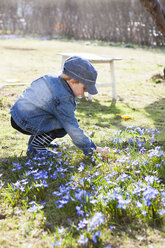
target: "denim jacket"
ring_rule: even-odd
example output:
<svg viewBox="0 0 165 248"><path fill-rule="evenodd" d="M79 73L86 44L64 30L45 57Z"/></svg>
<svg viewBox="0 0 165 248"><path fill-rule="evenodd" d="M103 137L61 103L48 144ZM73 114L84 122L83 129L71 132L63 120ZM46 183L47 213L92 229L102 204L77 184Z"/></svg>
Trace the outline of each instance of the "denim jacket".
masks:
<svg viewBox="0 0 165 248"><path fill-rule="evenodd" d="M71 138L74 144L78 147L83 150L84 154L86 155L96 148L96 147L92 140L87 137L79 126L76 118L74 112L76 108L75 97L70 87L67 82L60 77L56 77L56 76L52 74L48 74L32 82L31 86L25 90L12 107L10 111L11 115L18 126L27 131L33 134L41 134L44 132L48 132L57 129L64 128Z"/></svg>

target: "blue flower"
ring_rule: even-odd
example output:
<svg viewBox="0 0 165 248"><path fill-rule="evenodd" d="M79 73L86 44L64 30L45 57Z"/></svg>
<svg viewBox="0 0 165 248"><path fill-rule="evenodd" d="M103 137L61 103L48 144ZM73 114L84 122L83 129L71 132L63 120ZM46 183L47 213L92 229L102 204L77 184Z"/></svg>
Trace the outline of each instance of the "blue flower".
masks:
<svg viewBox="0 0 165 248"><path fill-rule="evenodd" d="M86 203L89 197L91 197L91 194L84 190L79 190L79 192L77 193L75 193L75 198L79 201L85 203Z"/></svg>
<svg viewBox="0 0 165 248"><path fill-rule="evenodd" d="M129 144L133 144L133 139L131 138L129 138L128 141Z"/></svg>
<svg viewBox="0 0 165 248"><path fill-rule="evenodd" d="M139 163L139 160L137 159L132 161L132 165L137 167Z"/></svg>
<svg viewBox="0 0 165 248"><path fill-rule="evenodd" d="M63 199L58 201L59 205L58 204L57 208L64 208L62 207L68 203L68 200Z"/></svg>
<svg viewBox="0 0 165 248"><path fill-rule="evenodd" d="M6 184L4 182L0 182L0 188L1 188Z"/></svg>
<svg viewBox="0 0 165 248"><path fill-rule="evenodd" d="M97 231L92 237L93 242L96 244L98 241L99 236L100 238L101 232L100 231Z"/></svg>
<svg viewBox="0 0 165 248"><path fill-rule="evenodd" d="M29 183L28 178L24 179L20 181L22 183L20 184L27 185Z"/></svg>
<svg viewBox="0 0 165 248"><path fill-rule="evenodd" d="M80 167L78 169L79 172L82 172L85 168L84 164L82 163L80 163Z"/></svg>
<svg viewBox="0 0 165 248"><path fill-rule="evenodd" d="M63 194L67 192L67 188L63 185L62 184L59 188L60 193Z"/></svg>
<svg viewBox="0 0 165 248"><path fill-rule="evenodd" d="M137 206L138 208L142 208L143 205L141 205L143 204L138 201L136 201Z"/></svg>
<svg viewBox="0 0 165 248"><path fill-rule="evenodd" d="M16 186L16 189L19 189L21 185L20 181L18 180L15 184L14 182L14 186Z"/></svg>
<svg viewBox="0 0 165 248"><path fill-rule="evenodd" d="M142 165L147 165L149 163L148 160L146 160L142 162Z"/></svg>
<svg viewBox="0 0 165 248"><path fill-rule="evenodd" d="M119 149L117 149L113 152L116 154L120 153L122 151Z"/></svg>
<svg viewBox="0 0 165 248"><path fill-rule="evenodd" d="M161 150L157 156L160 157L162 157L164 154L163 150Z"/></svg>
<svg viewBox="0 0 165 248"><path fill-rule="evenodd" d="M52 175L50 177L54 179L58 178L57 177L57 172L55 170Z"/></svg>
<svg viewBox="0 0 165 248"><path fill-rule="evenodd" d="M151 158L155 156L158 157L162 157L164 153L162 152L164 151L160 150L160 147L155 147L155 149L151 149L149 152L148 157L152 157Z"/></svg>
<svg viewBox="0 0 165 248"><path fill-rule="evenodd" d="M37 188L42 187L47 188L45 187L49 187L49 186L46 180L45 180L41 181L41 182L36 184L35 187Z"/></svg>
<svg viewBox="0 0 165 248"><path fill-rule="evenodd" d="M12 171L16 171L17 170L18 171L22 169L22 166L18 163L13 162L12 164L14 168L13 167Z"/></svg>
<svg viewBox="0 0 165 248"><path fill-rule="evenodd" d="M144 135L144 129L142 129L139 127L135 128L135 131L141 135Z"/></svg>
<svg viewBox="0 0 165 248"><path fill-rule="evenodd" d="M162 202L162 204L165 208L165 198L162 198L161 200ZM162 196L163 196L163 195L162 194Z"/></svg>
<svg viewBox="0 0 165 248"><path fill-rule="evenodd" d="M84 216L84 211L80 209L82 208L80 206L76 206L76 209L78 216Z"/></svg>
<svg viewBox="0 0 165 248"><path fill-rule="evenodd" d="M16 209L14 213L18 215L22 213L22 210L21 209L17 209L17 211Z"/></svg>
<svg viewBox="0 0 165 248"><path fill-rule="evenodd" d="M146 143L139 140L135 141L137 142L137 146L140 147L141 147Z"/></svg>
<svg viewBox="0 0 165 248"><path fill-rule="evenodd" d="M96 212L94 216L90 219L89 224L89 230L91 231L95 230L96 227L104 223L105 221L104 214L101 212Z"/></svg>
<svg viewBox="0 0 165 248"><path fill-rule="evenodd" d="M78 229L82 229L86 227L88 223L88 220L84 219L82 221L81 219L79 223L78 224Z"/></svg>
<svg viewBox="0 0 165 248"><path fill-rule="evenodd" d="M25 188L22 184L20 187L20 190L23 192L25 192Z"/></svg>
<svg viewBox="0 0 165 248"><path fill-rule="evenodd" d="M151 201L149 200L156 198L156 197L159 193L158 190L150 186L147 186L143 193L144 201L144 202L146 206L150 206L151 205Z"/></svg>
<svg viewBox="0 0 165 248"><path fill-rule="evenodd" d="M133 173L136 175L137 175L141 173L141 172L142 171L138 170Z"/></svg>
<svg viewBox="0 0 165 248"><path fill-rule="evenodd" d="M30 176L29 175L37 173L38 169L34 170L33 169L32 167L27 173L26 171L26 176Z"/></svg>
<svg viewBox="0 0 165 248"><path fill-rule="evenodd" d="M133 189L132 194L139 196L142 194L140 193L144 191L146 187L145 188L141 182L140 180L134 187L134 191Z"/></svg>
<svg viewBox="0 0 165 248"><path fill-rule="evenodd" d="M140 155L145 154L143 153L147 150L143 147L142 147L139 152L139 154L142 154Z"/></svg>
<svg viewBox="0 0 165 248"><path fill-rule="evenodd" d="M55 241L55 243L52 243L52 247L60 247L62 244L62 240L60 239L59 241Z"/></svg>
<svg viewBox="0 0 165 248"><path fill-rule="evenodd" d="M123 199L121 196L118 200L118 203L117 208L126 209L128 204L131 203L131 199Z"/></svg>
<svg viewBox="0 0 165 248"><path fill-rule="evenodd" d="M146 216L147 215L147 211L143 210L141 212L142 215Z"/></svg>
<svg viewBox="0 0 165 248"><path fill-rule="evenodd" d="M158 214L161 216L165 215L165 209L163 209L159 211Z"/></svg>
<svg viewBox="0 0 165 248"><path fill-rule="evenodd" d="M129 176L125 173L122 174L115 180L123 182L127 179L131 177Z"/></svg>
<svg viewBox="0 0 165 248"><path fill-rule="evenodd" d="M82 244L83 245L88 244L88 238L84 236L86 235L83 234L81 235L80 236L80 240L79 238L78 243Z"/></svg>
<svg viewBox="0 0 165 248"><path fill-rule="evenodd" d="M149 183L149 184L153 184L154 181L159 182L160 182L159 178L155 176L151 175L147 175L145 178L145 181Z"/></svg>
<svg viewBox="0 0 165 248"><path fill-rule="evenodd" d="M38 206L34 204L31 206L32 207L27 210L29 212L35 212L44 208L44 206L40 205L42 206Z"/></svg>
<svg viewBox="0 0 165 248"><path fill-rule="evenodd" d="M39 173L34 174L34 178L35 180L40 179L47 179L48 177L48 172L46 170L42 171L42 170L38 172Z"/></svg>
<svg viewBox="0 0 165 248"><path fill-rule="evenodd" d="M61 234L65 233L65 231L64 227L60 227L62 228L58 228L58 233Z"/></svg>
<svg viewBox="0 0 165 248"><path fill-rule="evenodd" d="M128 157L124 155L123 157L117 160L117 162L124 164L124 163L128 163L129 161L129 157Z"/></svg>

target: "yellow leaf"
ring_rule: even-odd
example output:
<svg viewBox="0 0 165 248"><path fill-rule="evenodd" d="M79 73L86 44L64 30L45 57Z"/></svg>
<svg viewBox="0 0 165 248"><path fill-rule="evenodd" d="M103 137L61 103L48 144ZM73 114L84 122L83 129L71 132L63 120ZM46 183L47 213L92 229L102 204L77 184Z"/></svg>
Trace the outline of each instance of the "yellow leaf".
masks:
<svg viewBox="0 0 165 248"><path fill-rule="evenodd" d="M131 119L131 116L128 116L124 115L126 116L121 116L122 119L127 120Z"/></svg>

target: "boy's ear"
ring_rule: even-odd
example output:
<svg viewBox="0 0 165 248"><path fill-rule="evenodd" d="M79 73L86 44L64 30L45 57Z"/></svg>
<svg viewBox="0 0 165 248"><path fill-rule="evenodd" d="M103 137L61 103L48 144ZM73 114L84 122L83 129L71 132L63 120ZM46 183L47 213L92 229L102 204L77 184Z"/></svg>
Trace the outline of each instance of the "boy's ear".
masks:
<svg viewBox="0 0 165 248"><path fill-rule="evenodd" d="M73 79L71 79L67 81L69 84L73 85L74 83Z"/></svg>
<svg viewBox="0 0 165 248"><path fill-rule="evenodd" d="M71 80L67 80L67 82L71 88L74 84L75 86L75 80L73 79L69 79Z"/></svg>
<svg viewBox="0 0 165 248"><path fill-rule="evenodd" d="M79 82L74 79L71 78L70 81L72 84L78 84Z"/></svg>

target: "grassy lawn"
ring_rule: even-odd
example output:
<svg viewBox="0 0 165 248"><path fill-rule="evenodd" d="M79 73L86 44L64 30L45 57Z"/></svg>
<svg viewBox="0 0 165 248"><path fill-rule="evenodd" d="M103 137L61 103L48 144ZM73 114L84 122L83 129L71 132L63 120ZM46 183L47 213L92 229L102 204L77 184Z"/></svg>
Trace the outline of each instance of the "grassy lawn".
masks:
<svg viewBox="0 0 165 248"><path fill-rule="evenodd" d="M62 140L57 140L60 144L58 156L27 158L26 153L28 138L11 128L9 110L16 99L27 86L8 86L0 90L0 192L0 247L113 247L164 247L165 237L165 163L164 155L165 143L165 80L158 83L152 82L151 77L156 74L163 74L163 64L165 64L165 49L133 48L115 47L95 42L73 41L47 41L24 39L18 40L0 40L1 59L0 64L0 86L14 82L30 84L33 80L42 75L51 72L61 73L61 56L56 54L62 52L86 52L122 58L122 60L115 62L115 73L117 85L117 102L112 102L112 95L111 88L99 88L99 94L93 97L93 101L88 101L87 96L80 98L77 105L76 115L80 122L80 126L98 146L110 146L110 153L108 158L105 162L96 153L92 158L87 157L73 145L68 136ZM109 66L102 64L94 65L99 73L98 81L109 82L110 78ZM124 115L132 117L128 120L121 119Z"/></svg>

